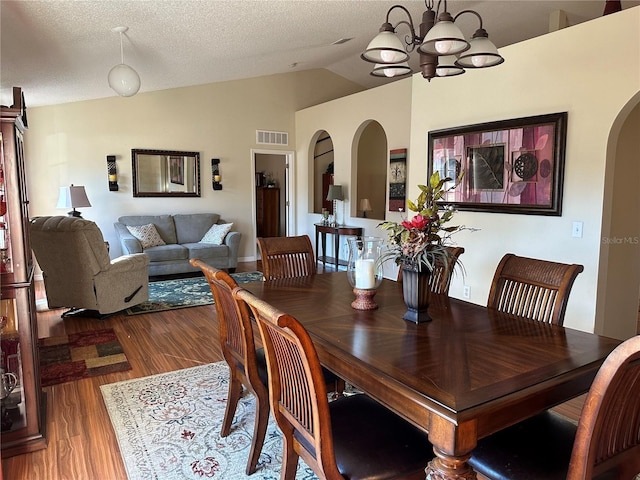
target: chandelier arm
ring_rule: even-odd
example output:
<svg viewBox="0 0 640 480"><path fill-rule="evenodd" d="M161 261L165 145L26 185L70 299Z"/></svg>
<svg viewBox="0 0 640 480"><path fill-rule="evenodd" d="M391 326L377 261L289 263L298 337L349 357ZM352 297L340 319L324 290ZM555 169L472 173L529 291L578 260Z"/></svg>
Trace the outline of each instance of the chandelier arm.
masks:
<svg viewBox="0 0 640 480"><path fill-rule="evenodd" d="M411 15L407 8L401 5L396 4L387 11L386 20L387 23L390 23L389 18L392 11L397 8L401 9L407 16L408 20L402 20L393 26L394 31L399 25L403 24L407 25L410 30L412 39L411 43L407 42L405 36L405 42L408 46L412 46L412 50L414 47L414 45L417 38L416 33Z"/></svg>
<svg viewBox="0 0 640 480"><path fill-rule="evenodd" d="M479 20L480 25L480 29L483 29L483 21L481 16L480 15L480 14L473 10L464 10L455 15L454 19L454 23L456 21L458 17L465 13L471 13L475 15Z"/></svg>

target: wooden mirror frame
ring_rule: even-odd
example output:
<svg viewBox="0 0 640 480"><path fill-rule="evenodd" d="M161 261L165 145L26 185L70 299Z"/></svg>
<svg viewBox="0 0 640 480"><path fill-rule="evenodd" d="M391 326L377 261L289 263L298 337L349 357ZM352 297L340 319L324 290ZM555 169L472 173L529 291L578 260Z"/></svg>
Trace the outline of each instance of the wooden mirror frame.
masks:
<svg viewBox="0 0 640 480"><path fill-rule="evenodd" d="M200 197L200 161L199 152L140 149L132 149L133 197Z"/></svg>

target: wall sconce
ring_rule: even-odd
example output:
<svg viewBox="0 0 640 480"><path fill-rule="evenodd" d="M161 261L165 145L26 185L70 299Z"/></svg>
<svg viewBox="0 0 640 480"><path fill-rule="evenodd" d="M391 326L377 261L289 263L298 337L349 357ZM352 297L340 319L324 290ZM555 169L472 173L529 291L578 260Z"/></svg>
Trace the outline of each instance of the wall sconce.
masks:
<svg viewBox="0 0 640 480"><path fill-rule="evenodd" d="M117 181L117 176L116 159L115 155L109 155L105 158L107 158L108 182L110 191L118 191L119 189Z"/></svg>
<svg viewBox="0 0 640 480"><path fill-rule="evenodd" d="M221 177L220 173L219 168L220 159L211 159L212 171L212 184L213 190L222 190Z"/></svg>

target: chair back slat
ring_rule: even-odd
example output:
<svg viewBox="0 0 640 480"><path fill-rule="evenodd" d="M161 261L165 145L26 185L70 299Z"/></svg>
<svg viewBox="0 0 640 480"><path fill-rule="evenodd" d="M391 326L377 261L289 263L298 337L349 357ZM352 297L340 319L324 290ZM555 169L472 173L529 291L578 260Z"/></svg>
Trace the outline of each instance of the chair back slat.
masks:
<svg viewBox="0 0 640 480"><path fill-rule="evenodd" d="M259 237L257 240L261 256L263 271L265 279L270 280L280 278L289 278L314 275L316 272L316 267L315 258L310 238L306 235L292 237Z"/></svg>
<svg viewBox="0 0 640 480"><path fill-rule="evenodd" d="M302 446L295 451L317 472L324 472L325 476L320 478L341 478L335 460L327 391L321 365L311 339L305 328L294 318L278 310L242 288L233 290L236 297L246 302L258 324L265 350L269 375L270 404L275 421L286 436L291 435L297 444Z"/></svg>
<svg viewBox="0 0 640 480"><path fill-rule="evenodd" d="M615 474L612 478L631 479L640 472L640 334L624 342L611 353L601 367L589 391L580 417L567 477L568 480L591 478L604 473Z"/></svg>
<svg viewBox="0 0 640 480"><path fill-rule="evenodd" d="M513 254L506 254L501 261L496 270L489 295L488 302L488 307L503 312L548 323L562 325L570 291L578 274L583 271L583 266L575 264L566 264L517 256Z"/></svg>

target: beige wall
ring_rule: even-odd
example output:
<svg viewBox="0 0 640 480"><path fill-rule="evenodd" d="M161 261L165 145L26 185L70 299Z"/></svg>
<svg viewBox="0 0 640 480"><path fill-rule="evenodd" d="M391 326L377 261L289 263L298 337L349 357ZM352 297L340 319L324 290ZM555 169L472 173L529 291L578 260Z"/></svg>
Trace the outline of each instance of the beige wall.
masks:
<svg viewBox="0 0 640 480"><path fill-rule="evenodd" d="M59 187L72 184L85 186L93 207L82 209L83 217L97 222L111 246L111 257L117 257L121 252L112 225L120 215L204 212L210 211L219 213L243 234L240 252L240 258L253 258L255 233L252 217L252 149L268 150L269 146L255 145L255 129L262 129L289 132L291 144L294 138L294 114L296 110L361 90L361 88L325 70L312 70L287 74L139 94L130 98L117 97L29 109L29 129L26 136L27 169L31 215L62 215L67 212L55 209ZM132 198L131 152L133 148L180 150L201 152L201 198ZM117 155L119 192L108 191L106 155ZM220 158L223 191L213 191L211 185L211 158ZM277 150L295 147L276 146Z"/></svg>
<svg viewBox="0 0 640 480"><path fill-rule="evenodd" d="M298 181L302 189L306 184L306 172L302 171L309 140L316 130L325 129L331 133L336 147L336 172L341 184L353 178L349 150L360 124L371 119L378 121L386 131L390 149L408 146L408 196L413 199L418 193L416 185L425 181L427 169L427 133L431 130L534 115L567 111L568 117L563 212L559 217L468 212L459 212L457 218L461 224L477 228L478 232L461 232L455 240L467 250L461 258L466 275L456 275L451 287L451 296L461 298L463 285L470 286L471 302L485 304L493 272L501 257L508 252L545 259L584 265L585 271L578 276L571 295L565 321L566 326L592 332L598 324L598 333L625 338L635 333L636 316L629 316L630 307L638 304L638 262L633 266L633 273L627 271L608 276L606 288L598 284L599 276L609 266L601 264L602 237L610 234L603 212L606 175L616 163L615 148L609 148L612 129L616 121L622 123L627 113L639 99L640 81L640 6L501 49L506 63L492 69L469 71L462 76L425 82L420 75L298 112L296 119L296 143L300 167ZM624 316L605 314L604 308L596 313L596 304L606 304L607 290L631 283L625 298L614 301L626 303ZM349 223L363 225L369 235L385 236L374 221L350 218ZM306 228L318 219L301 207L298 222L301 228ZM583 238L572 238L572 221L584 222ZM635 204L639 201L637 169L632 191L628 192ZM635 115L627 127L640 131ZM302 207L307 199L300 194L298 203ZM638 215L638 210L626 211L632 215ZM394 214L387 214L388 219L396 219Z"/></svg>

